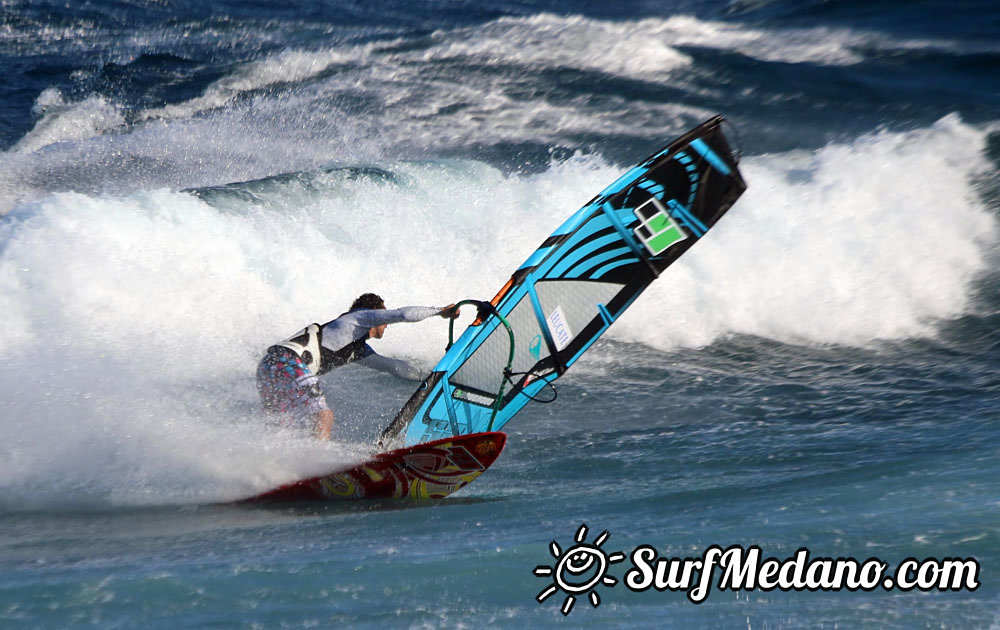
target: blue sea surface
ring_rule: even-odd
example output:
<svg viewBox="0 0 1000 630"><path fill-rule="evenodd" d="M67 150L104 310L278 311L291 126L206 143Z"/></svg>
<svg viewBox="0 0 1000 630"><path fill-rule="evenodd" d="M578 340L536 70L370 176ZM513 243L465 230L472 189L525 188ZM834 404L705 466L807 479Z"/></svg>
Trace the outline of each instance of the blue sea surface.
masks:
<svg viewBox="0 0 1000 630"><path fill-rule="evenodd" d="M0 497L0 628L584 627L675 628L999 628L1000 619L1000 6L988 1L939 2L745 0L416 2L3 1L0 5ZM351 365L321 379L337 421L333 444L322 444L263 424L253 378L263 349L311 322L333 319L361 292L376 291L392 306L490 298L554 228L631 165L717 112L734 124L749 189L717 227L667 272L559 382L554 404L531 404L505 428L509 444L493 468L441 503L246 507L228 503L363 458L415 384ZM719 590L694 605L684 589L632 592L625 583L633 549L649 544L664 558L700 558L708 547L759 546L764 557L878 558L892 569L908 558L976 560L978 589ZM604 531L601 549L627 555L563 615L568 591L540 598L555 577L535 574L577 543L593 544ZM436 319L390 327L375 349L431 369L444 350L447 325Z"/></svg>

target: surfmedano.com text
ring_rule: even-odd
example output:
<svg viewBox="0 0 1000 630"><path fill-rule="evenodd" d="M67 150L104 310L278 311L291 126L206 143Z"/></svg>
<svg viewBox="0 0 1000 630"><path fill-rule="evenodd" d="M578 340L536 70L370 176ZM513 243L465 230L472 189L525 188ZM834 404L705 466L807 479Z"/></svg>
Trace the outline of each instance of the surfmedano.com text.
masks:
<svg viewBox="0 0 1000 630"><path fill-rule="evenodd" d="M652 546L644 545L634 549L630 557L633 567L624 576L625 585L632 591L641 592L652 588L658 591L684 591L691 602L698 604L708 599L714 582L718 590L805 591L873 591L877 589L907 591L975 591L979 586L980 564L973 558L918 559L911 557L900 562L890 574L888 562L873 557L862 561L851 558L810 557L808 548L799 548L793 556L783 559L763 557L761 548L734 546L724 549L716 545L708 547L700 558L661 558Z"/></svg>

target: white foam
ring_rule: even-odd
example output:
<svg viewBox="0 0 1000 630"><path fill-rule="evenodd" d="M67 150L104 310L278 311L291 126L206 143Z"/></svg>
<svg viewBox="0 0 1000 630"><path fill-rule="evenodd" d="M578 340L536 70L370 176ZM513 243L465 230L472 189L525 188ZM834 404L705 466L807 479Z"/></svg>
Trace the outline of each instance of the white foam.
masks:
<svg viewBox="0 0 1000 630"><path fill-rule="evenodd" d="M611 94L557 100L526 78L548 70L591 71L694 91L707 89L691 82L692 58L678 47L691 46L736 51L763 59L823 63L853 63L855 41L873 39L848 32L769 31L681 16L620 21L543 14L524 18L502 18L479 26L437 31L415 46L412 39L340 44L317 50L287 50L242 64L189 100L135 113L138 124L126 125L119 107L100 95L69 103L54 87L40 93L35 109L41 120L13 149L0 155L0 211L52 190L129 192L158 186L183 187L252 178L282 171L304 169L332 158L352 162L431 149L435 153L454 147L515 142L562 144L568 138L596 133L662 137L715 113L683 103L630 100ZM128 52L148 47L170 50L168 33L156 31L128 36ZM360 100L366 103L362 113L348 105ZM133 56L122 51L123 64Z"/></svg>
<svg viewBox="0 0 1000 630"><path fill-rule="evenodd" d="M280 53L246 64L235 72L212 83L201 96L179 104L170 104L142 112L140 119L189 117L203 111L224 106L243 93L283 83L297 83L309 80L336 64L352 60L350 51L330 50L316 51L287 50Z"/></svg>
<svg viewBox="0 0 1000 630"><path fill-rule="evenodd" d="M684 45L734 51L763 60L838 65L856 63L862 59L851 47L884 40L877 34L858 34L848 30L820 29L763 30L729 23L700 20L689 16L612 21L575 16L538 15L524 18L505 17L479 26L433 32L431 46L413 50L405 39L379 43L347 44L324 50L288 50L248 63L217 81L195 99L142 112L140 119L187 117L231 103L238 95L277 84L310 81L338 64L345 67L327 82L326 89L376 90L389 106L404 104L412 117L432 113L459 104L472 106L468 118L500 112L510 116L518 103L504 94L511 67L535 72L558 68L593 71L659 83L676 83L676 71L691 66L692 58L677 48ZM502 75L466 73L460 82L453 76L442 79L428 77L426 70L447 61L503 68ZM547 117L536 111L519 117L518 125L523 126L527 117L537 131L560 116ZM454 126L447 122L440 127L444 129Z"/></svg>
<svg viewBox="0 0 1000 630"><path fill-rule="evenodd" d="M546 14L526 19L501 19L483 26L436 32L430 36L435 43L426 49L410 50L405 39L381 43L351 44L324 50L287 50L249 63L210 85L202 95L188 101L146 111L141 118L169 118L184 117L228 104L240 94L280 83L294 83L310 80L336 65L345 65L344 76L332 78L330 87L341 89L345 83L355 90L364 90L369 81L381 86L394 83L399 91L387 89L384 96L388 104L406 102L413 94L413 84L434 85L425 77L427 65L451 60L505 67L521 65L536 69L562 67L603 71L628 76L654 77L690 63L690 59L664 43L629 36L636 24L600 21L577 17L562 18ZM459 89L491 87L486 93L478 92L467 100L471 103L481 102L499 94L497 81L482 77L468 84L469 74L461 82L452 77L446 83Z"/></svg>
<svg viewBox="0 0 1000 630"><path fill-rule="evenodd" d="M682 16L619 21L543 14L519 18L505 17L476 26L436 31L428 36L362 43L340 42L323 49L281 51L237 66L193 99L134 113L139 123L125 125L120 106L99 95L71 102L52 87L40 93L36 104L37 124L14 148L0 155L0 214L19 202L56 190L126 193L158 186L183 187L246 179L314 166L332 158L352 162L468 146L526 142L556 144L592 134L664 137L714 113L682 102L660 102L630 99L604 93L559 99L533 79L548 70L593 72L667 86L697 94L710 89L697 80L690 47L735 52L770 61L843 65L858 62L864 55L927 45L952 46L962 42L899 41L878 33L830 29L770 29ZM145 32L98 31L87 37L75 36L65 45L104 50L114 40L117 62L127 63L143 50L174 50L169 29ZM219 34L194 28L190 36L207 42ZM254 34L254 42L279 37L279 31ZM231 34L235 46L250 35L239 28ZM354 103L365 102L362 112Z"/></svg>
<svg viewBox="0 0 1000 630"><path fill-rule="evenodd" d="M847 144L832 144L810 155L759 156L748 160L743 169L751 186L735 210L643 296L618 324L617 336L663 348L704 345L735 332L798 343L863 345L878 339L896 339L933 335L939 320L957 317L970 309L972 281L986 268L997 241L997 222L978 196L971 178L991 168L984 156L985 135L951 115L930 128L907 133L877 132Z"/></svg>
<svg viewBox="0 0 1000 630"><path fill-rule="evenodd" d="M437 79L427 77L427 67L448 61L500 68L506 71L497 77L463 74L461 82L449 77L440 82L465 93L438 105L437 110L455 103L485 103L496 97L505 105L511 104L501 90L512 67L534 72L549 69L588 70L664 84L677 82L676 71L692 65L692 58L678 48L688 46L736 52L761 60L826 65L851 65L865 59L860 49L894 50L952 46L951 42L894 40L881 33L829 28L785 29L752 28L738 23L701 20L691 16L614 21L542 13L528 17L503 17L482 25L433 32L428 47L414 49L406 39L358 45L347 43L323 50L286 50L246 64L210 85L199 98L142 112L141 119L186 117L229 104L240 94L278 84L309 81L340 64L343 71L329 80L330 88L370 89L370 85L395 85L397 90L386 88L383 95L388 105L410 102L417 92L413 86L433 87ZM436 98L448 100L444 89Z"/></svg>
<svg viewBox="0 0 1000 630"><path fill-rule="evenodd" d="M349 461L356 453L265 435L254 412L252 370L260 350L264 303L281 312L280 294L263 278L254 257L271 258L254 248L268 245L266 217L243 218L219 213L187 195L159 191L129 199L98 199L76 194L58 195L20 210L29 218L5 231L0 276L0 311L5 313L5 331L0 342L3 399L0 447L4 451L0 502L19 506L40 504L201 502L233 499Z"/></svg>
<svg viewBox="0 0 1000 630"><path fill-rule="evenodd" d="M889 50L952 46L951 42L894 40L881 33L829 28L783 29L752 28L738 23L702 20L691 16L614 21L542 13L528 17L503 17L482 25L433 32L430 46L414 49L405 38L385 42L341 45L325 50L287 50L248 63L210 85L202 95L186 102L148 110L141 117L184 117L228 104L239 94L281 83L293 83L311 80L334 66L344 64L343 75L331 78L332 87L346 83L355 89L365 89L365 84L396 84L401 92L385 91L387 104L407 103L413 95L411 84L434 85L435 79L427 77L426 67L450 61L505 69L520 68L534 72L549 69L589 70L665 84L676 81L675 71L692 65L692 58L677 48L689 46L736 52L761 60L826 65L850 65L864 60L863 48ZM479 91L472 99L454 98L453 102L479 103L503 94L499 88L509 78L505 73L497 79L468 73L457 83L452 76L443 81L455 89Z"/></svg>
<svg viewBox="0 0 1000 630"><path fill-rule="evenodd" d="M438 44L422 53L423 59L469 58L481 63L503 67L562 68L596 70L616 75L650 78L663 77L672 70L689 65L692 59L674 48L670 37L662 37L662 20L622 21L605 21L576 16L556 16L549 13L525 18L501 18L486 25L452 31L437 31L434 36Z"/></svg>
<svg viewBox="0 0 1000 630"><path fill-rule="evenodd" d="M878 38L845 29L816 28L804 29L778 29L756 28L737 23L704 20L684 15L636 20L608 21L582 17L543 14L525 18L502 18L483 28L470 39L478 42L471 50L475 52L493 51L494 58L508 62L520 62L538 66L560 66L601 70L609 73L659 82L669 81L669 71L692 64L692 58L678 48L689 46L737 52L760 60L829 65L848 65L861 61L861 56L852 50L852 46Z"/></svg>
<svg viewBox="0 0 1000 630"><path fill-rule="evenodd" d="M18 382L16 389L6 389L0 409L5 420L0 427L3 443L0 447L0 510L105 508L110 506L198 504L231 501L360 460L365 455L360 447L317 441L265 429L257 416L233 414L232 401L244 395L238 382L228 381L227 388L210 389L172 372L173 384L154 365L120 361L106 353L90 353L68 344L36 349L37 369L31 371L29 363L8 360L0 372L4 388Z"/></svg>
<svg viewBox="0 0 1000 630"><path fill-rule="evenodd" d="M78 102L67 103L58 89L48 88L42 92L36 100L33 110L36 114L42 116L30 131L11 149L15 152L27 153L55 143L85 140L122 126L124 122L124 118L117 108L102 96L92 96Z"/></svg>
<svg viewBox="0 0 1000 630"><path fill-rule="evenodd" d="M0 267L0 307L9 323L0 333L0 353L8 353L48 330L72 323L74 342L107 343L127 322L144 320L147 333L163 337L159 351L200 349L202 330L176 326L196 319L201 310L222 315L227 334L254 330L245 357L272 335L291 331L300 312L334 316L362 285L385 292L392 303L448 302L468 296L490 297L512 267L520 263L564 216L617 176L619 169L579 156L534 176L508 176L476 163L391 165L402 184L337 179L277 187L266 205L222 213L187 195L161 191L120 199L61 194L20 208L17 214L30 217L4 226L6 245ZM985 134L950 116L929 129L906 133L878 132L849 144L832 144L812 155L787 154L755 157L743 165L751 187L734 211L634 307L635 314L617 325L614 334L664 347L705 344L732 331L822 344L929 334L935 319L955 316L968 308L969 282L982 267L995 236L994 220L977 196L969 178L987 166L982 155ZM672 317L651 332L644 321L663 309ZM261 321L280 321L272 331L258 331ZM433 361L437 346L422 355Z"/></svg>

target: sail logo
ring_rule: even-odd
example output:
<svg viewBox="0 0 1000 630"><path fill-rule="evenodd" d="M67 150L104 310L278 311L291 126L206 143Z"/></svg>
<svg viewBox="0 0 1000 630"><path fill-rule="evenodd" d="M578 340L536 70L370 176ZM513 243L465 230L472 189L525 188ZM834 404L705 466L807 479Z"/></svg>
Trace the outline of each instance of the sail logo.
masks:
<svg viewBox="0 0 1000 630"><path fill-rule="evenodd" d="M661 202L653 197L633 210L633 212L641 224L632 231L652 255L660 255L674 245L684 240L688 237Z"/></svg>
<svg viewBox="0 0 1000 630"><path fill-rule="evenodd" d="M555 310L547 317L548 326L557 350L558 351L565 349L573 338L573 334L569 327L564 313L561 306L556 306Z"/></svg>
<svg viewBox="0 0 1000 630"><path fill-rule="evenodd" d="M529 345L529 353L535 360L539 360L541 356L541 349L543 341L541 334L534 336Z"/></svg>

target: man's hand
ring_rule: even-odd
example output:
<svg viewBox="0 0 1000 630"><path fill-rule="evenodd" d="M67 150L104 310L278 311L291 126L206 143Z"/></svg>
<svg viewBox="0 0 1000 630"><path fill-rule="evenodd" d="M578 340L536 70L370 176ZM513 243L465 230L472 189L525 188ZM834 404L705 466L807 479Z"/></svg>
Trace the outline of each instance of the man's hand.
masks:
<svg viewBox="0 0 1000 630"><path fill-rule="evenodd" d="M457 319L459 316L459 309L455 308L455 304L451 304L443 309L439 313L442 318L449 319Z"/></svg>

